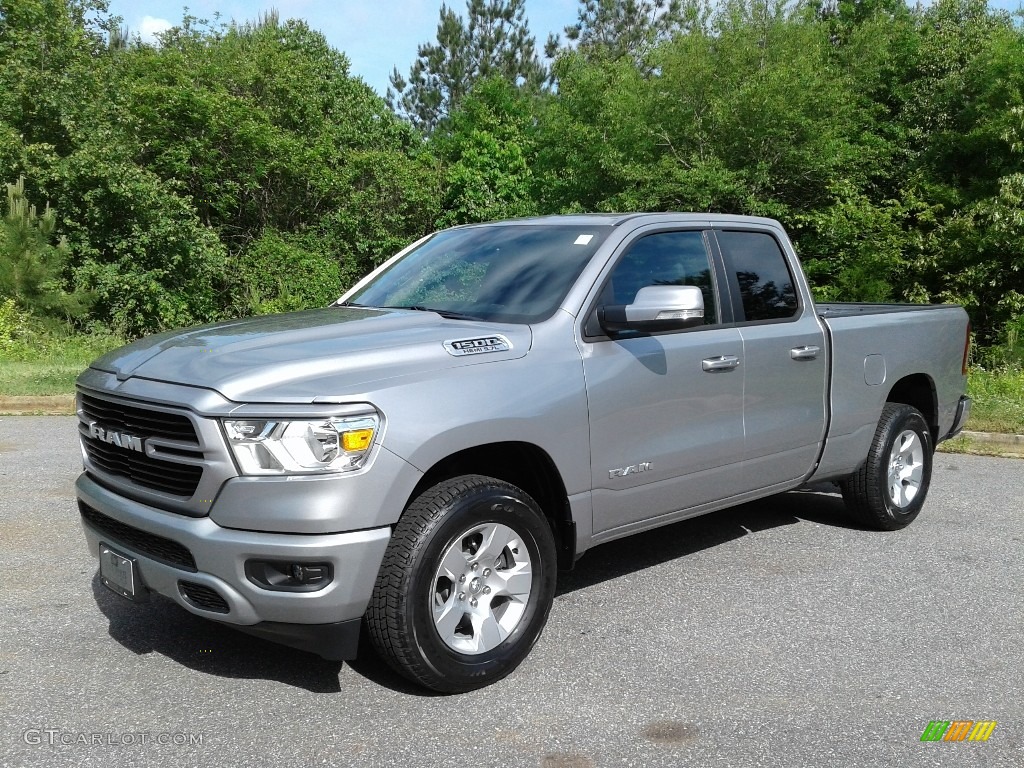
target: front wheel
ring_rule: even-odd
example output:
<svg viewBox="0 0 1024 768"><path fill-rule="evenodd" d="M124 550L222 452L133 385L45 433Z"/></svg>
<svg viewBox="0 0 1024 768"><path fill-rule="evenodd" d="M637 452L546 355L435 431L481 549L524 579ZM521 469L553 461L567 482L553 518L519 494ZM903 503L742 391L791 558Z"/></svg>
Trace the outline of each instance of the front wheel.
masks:
<svg viewBox="0 0 1024 768"><path fill-rule="evenodd" d="M411 503L395 528L365 617L378 654L402 675L440 692L460 692L479 688L501 679L517 667L538 639L552 605L556 578L556 552L551 528L535 501L521 489L496 479L477 475L467 475L444 481L424 492Z"/></svg>
<svg viewBox="0 0 1024 768"><path fill-rule="evenodd" d="M930 483L933 449L931 433L923 415L912 406L888 402L884 407L866 460L859 470L840 484L847 509L864 524L883 530L896 530L906 527L917 517L923 505Z"/></svg>

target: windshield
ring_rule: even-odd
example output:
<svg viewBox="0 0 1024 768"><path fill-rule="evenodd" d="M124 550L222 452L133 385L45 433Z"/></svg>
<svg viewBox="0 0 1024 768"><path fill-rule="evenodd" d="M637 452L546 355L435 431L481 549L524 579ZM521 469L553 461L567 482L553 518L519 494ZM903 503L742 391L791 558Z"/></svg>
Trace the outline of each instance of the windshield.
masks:
<svg viewBox="0 0 1024 768"><path fill-rule="evenodd" d="M608 226L500 224L442 231L410 252L344 302L349 305L416 309L437 311L448 316L512 323L532 323L546 319L553 314L588 261L610 230Z"/></svg>

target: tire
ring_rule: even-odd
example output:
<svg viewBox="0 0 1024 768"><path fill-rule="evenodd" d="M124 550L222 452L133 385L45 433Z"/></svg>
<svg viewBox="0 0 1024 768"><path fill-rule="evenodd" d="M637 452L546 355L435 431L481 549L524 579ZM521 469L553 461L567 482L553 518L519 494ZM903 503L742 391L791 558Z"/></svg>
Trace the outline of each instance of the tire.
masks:
<svg viewBox="0 0 1024 768"><path fill-rule="evenodd" d="M933 447L931 432L922 414L912 406L888 402L884 407L866 460L859 470L840 484L847 509L858 520L873 528L890 531L904 528L917 517L923 505L929 488L932 468Z"/></svg>
<svg viewBox="0 0 1024 768"><path fill-rule="evenodd" d="M366 614L368 631L380 656L401 675L438 692L457 693L484 687L508 675L521 663L539 637L548 616L554 596L557 572L556 551L551 527L535 501L521 489L499 480L479 475L466 475L441 482L421 494L410 504L396 526L384 558Z"/></svg>

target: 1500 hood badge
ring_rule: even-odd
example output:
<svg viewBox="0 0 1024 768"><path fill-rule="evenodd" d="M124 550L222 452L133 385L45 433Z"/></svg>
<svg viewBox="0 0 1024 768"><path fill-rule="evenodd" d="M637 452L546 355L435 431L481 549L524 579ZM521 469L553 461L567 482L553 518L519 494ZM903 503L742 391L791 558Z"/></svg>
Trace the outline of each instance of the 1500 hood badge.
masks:
<svg viewBox="0 0 1024 768"><path fill-rule="evenodd" d="M462 356L498 352L505 352L511 350L512 344L507 338L501 335L491 335L491 336L445 341L443 345L451 356Z"/></svg>
<svg viewBox="0 0 1024 768"><path fill-rule="evenodd" d="M141 452L145 452L144 446L142 438L102 427L97 422L93 421L88 424L89 436L102 442L126 449Z"/></svg>

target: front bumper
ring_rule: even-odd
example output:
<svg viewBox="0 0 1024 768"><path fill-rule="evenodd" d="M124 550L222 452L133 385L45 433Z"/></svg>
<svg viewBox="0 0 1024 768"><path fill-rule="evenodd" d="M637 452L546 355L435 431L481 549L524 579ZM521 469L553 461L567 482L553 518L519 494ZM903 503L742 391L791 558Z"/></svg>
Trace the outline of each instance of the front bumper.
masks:
<svg viewBox="0 0 1024 768"><path fill-rule="evenodd" d="M359 621L366 609L391 533L390 527L332 534L289 534L246 531L223 528L208 517L194 518L159 510L113 493L83 474L76 484L86 538L95 557L101 541L136 559L141 585L176 602L190 612L278 642L318 653L326 658L350 658L354 653ZM277 591L262 587L247 578L245 564L250 560L330 563L334 578L320 590L303 592ZM223 602L194 601L195 586L215 592Z"/></svg>

